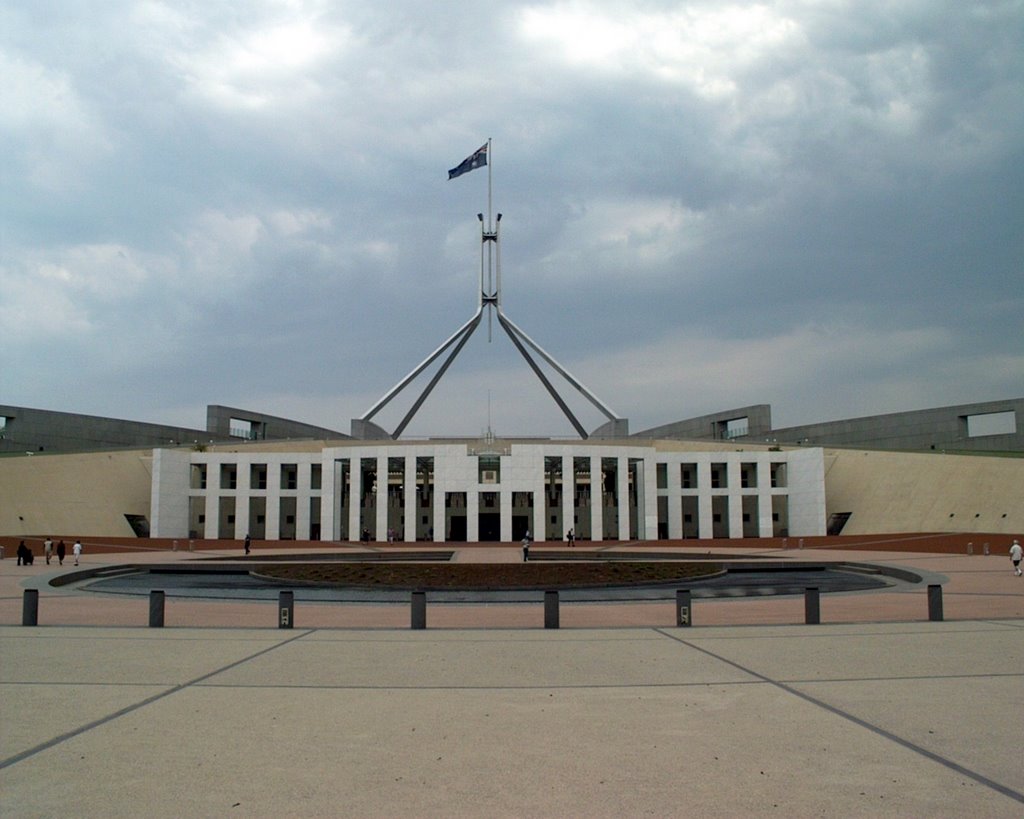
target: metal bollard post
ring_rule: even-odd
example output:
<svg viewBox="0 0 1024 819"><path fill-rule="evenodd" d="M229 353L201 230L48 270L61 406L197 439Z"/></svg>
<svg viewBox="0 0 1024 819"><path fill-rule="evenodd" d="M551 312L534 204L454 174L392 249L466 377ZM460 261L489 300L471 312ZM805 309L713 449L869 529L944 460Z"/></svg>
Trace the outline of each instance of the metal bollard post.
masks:
<svg viewBox="0 0 1024 819"><path fill-rule="evenodd" d="M547 629L559 629L559 593L555 590L549 590L544 592L544 627Z"/></svg>
<svg viewBox="0 0 1024 819"><path fill-rule="evenodd" d="M928 585L928 612L930 621L943 621L942 589L940 585Z"/></svg>
<svg viewBox="0 0 1024 819"><path fill-rule="evenodd" d="M35 589L25 589L23 596L23 605L22 626L38 626L38 608L39 592Z"/></svg>
<svg viewBox="0 0 1024 819"><path fill-rule="evenodd" d="M172 544L172 552L177 552L178 550L178 540L174 540Z"/></svg>
<svg viewBox="0 0 1024 819"><path fill-rule="evenodd" d="M677 620L676 625L679 627L688 627L692 625L692 618L691 595L690 589L676 590L676 606Z"/></svg>
<svg viewBox="0 0 1024 819"><path fill-rule="evenodd" d="M820 593L817 587L805 588L805 620L806 624L820 624Z"/></svg>
<svg viewBox="0 0 1024 819"><path fill-rule="evenodd" d="M426 628L426 599L425 592L421 591L413 591L411 601L411 628L418 630Z"/></svg>
<svg viewBox="0 0 1024 819"><path fill-rule="evenodd" d="M164 627L165 598L165 592L161 590L151 590L149 600L149 627Z"/></svg>
<svg viewBox="0 0 1024 819"><path fill-rule="evenodd" d="M988 542L983 543L983 554L987 557L990 553L990 547Z"/></svg>
<svg viewBox="0 0 1024 819"><path fill-rule="evenodd" d="M195 546L194 540L189 539L189 552L194 552Z"/></svg>
<svg viewBox="0 0 1024 819"><path fill-rule="evenodd" d="M968 542L967 547L967 554L969 555L973 555L973 544L972 542Z"/></svg>
<svg viewBox="0 0 1024 819"><path fill-rule="evenodd" d="M289 629L293 627L294 615L294 593L291 591L281 591L279 594L279 628L284 629Z"/></svg>

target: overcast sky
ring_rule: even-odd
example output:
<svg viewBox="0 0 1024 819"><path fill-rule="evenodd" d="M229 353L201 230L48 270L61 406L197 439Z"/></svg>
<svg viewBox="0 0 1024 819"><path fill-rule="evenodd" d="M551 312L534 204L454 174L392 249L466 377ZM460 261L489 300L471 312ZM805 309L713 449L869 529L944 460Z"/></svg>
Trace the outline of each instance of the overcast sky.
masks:
<svg viewBox="0 0 1024 819"><path fill-rule="evenodd" d="M775 426L1024 396L1024 1L894 0L469 2L269 0L259 2L6 0L0 12L0 403L203 428L207 403L227 404L343 430L475 313L480 259L479 212L487 212L488 168L448 181L447 172L492 137L493 212L501 212L503 306L506 314L636 430L757 402L772 404ZM482 325L406 431L406 436L481 433L573 436L573 429L497 325ZM375 419L392 430L411 405L424 376ZM564 391L588 430L604 419L569 386Z"/></svg>

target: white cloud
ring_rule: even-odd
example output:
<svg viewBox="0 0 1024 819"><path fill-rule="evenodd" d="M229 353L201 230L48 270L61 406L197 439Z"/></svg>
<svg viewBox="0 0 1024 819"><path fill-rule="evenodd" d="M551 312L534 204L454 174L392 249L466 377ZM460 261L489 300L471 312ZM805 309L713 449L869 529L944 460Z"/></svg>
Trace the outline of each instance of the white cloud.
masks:
<svg viewBox="0 0 1024 819"><path fill-rule="evenodd" d="M147 38L168 65L180 76L189 92L217 107L256 110L315 101L320 93L319 83L312 71L324 58L333 57L347 48L351 34L348 28L327 22L321 3L261 3L249 9L244 19L232 16L209 20L197 10L190 15L164 3L150 2L136 10L136 21L147 33Z"/></svg>
<svg viewBox="0 0 1024 819"><path fill-rule="evenodd" d="M739 75L778 52L800 43L800 26L768 4L692 4L680 9L644 12L631 3L604 3L575 0L546 6L530 6L523 11L519 22L525 40L550 48L570 65L609 74L646 74L665 82L685 86L701 97L713 99L729 97L736 93Z"/></svg>

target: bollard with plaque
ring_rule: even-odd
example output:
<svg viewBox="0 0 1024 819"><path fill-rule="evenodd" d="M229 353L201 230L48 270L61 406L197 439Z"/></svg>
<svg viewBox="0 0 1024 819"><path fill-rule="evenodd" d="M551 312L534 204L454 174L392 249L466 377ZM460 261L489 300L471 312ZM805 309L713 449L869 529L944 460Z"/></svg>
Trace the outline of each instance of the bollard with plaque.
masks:
<svg viewBox="0 0 1024 819"><path fill-rule="evenodd" d="M676 605L677 621L676 625L679 627L688 627L692 625L692 617L691 594L690 590L676 590Z"/></svg>
<svg viewBox="0 0 1024 819"><path fill-rule="evenodd" d="M281 591L279 594L279 628L284 629L289 629L293 627L294 617L294 593L291 591Z"/></svg>

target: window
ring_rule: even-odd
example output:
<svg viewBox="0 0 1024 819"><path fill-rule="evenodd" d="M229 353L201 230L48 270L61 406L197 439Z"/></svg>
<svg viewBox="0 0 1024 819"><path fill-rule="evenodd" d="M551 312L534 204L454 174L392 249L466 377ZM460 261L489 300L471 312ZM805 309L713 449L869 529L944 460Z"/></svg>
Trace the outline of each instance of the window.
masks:
<svg viewBox="0 0 1024 819"><path fill-rule="evenodd" d="M265 490L267 487L267 464L252 464L250 468L250 488L254 489Z"/></svg>
<svg viewBox="0 0 1024 819"><path fill-rule="evenodd" d="M322 490L322 464L311 464L311 490Z"/></svg>
<svg viewBox="0 0 1024 819"><path fill-rule="evenodd" d="M281 464L281 488L289 490L297 489L297 484L298 468L296 464Z"/></svg>
<svg viewBox="0 0 1024 819"><path fill-rule="evenodd" d="M656 473L657 489L667 489L668 485L668 477L667 473L668 465L664 463L658 463L656 466Z"/></svg>
<svg viewBox="0 0 1024 819"><path fill-rule="evenodd" d="M501 473L501 465L500 456L492 455L480 455L478 458L478 482L481 484L496 484L500 483Z"/></svg>
<svg viewBox="0 0 1024 819"><path fill-rule="evenodd" d="M731 419L724 422L723 437L728 440L748 435L749 421L747 417L741 418Z"/></svg>
<svg viewBox="0 0 1024 819"><path fill-rule="evenodd" d="M229 421L229 436L249 440L253 440L253 425L251 421L241 419L231 418Z"/></svg>
<svg viewBox="0 0 1024 819"><path fill-rule="evenodd" d="M711 488L728 488L728 483L727 464L723 463L711 463Z"/></svg>
<svg viewBox="0 0 1024 819"><path fill-rule="evenodd" d="M682 488L687 489L697 488L698 484L697 473L697 463L683 463L681 466L681 484Z"/></svg>
<svg viewBox="0 0 1024 819"><path fill-rule="evenodd" d="M220 489L237 489L237 466L234 464L222 464L220 468Z"/></svg>
<svg viewBox="0 0 1024 819"><path fill-rule="evenodd" d="M1017 432L1015 412L1011 410L1004 412L988 413L965 416L968 437L981 437L995 435L1011 435Z"/></svg>
<svg viewBox="0 0 1024 819"><path fill-rule="evenodd" d="M190 488L195 489L207 489L207 464L191 464L191 475Z"/></svg>

